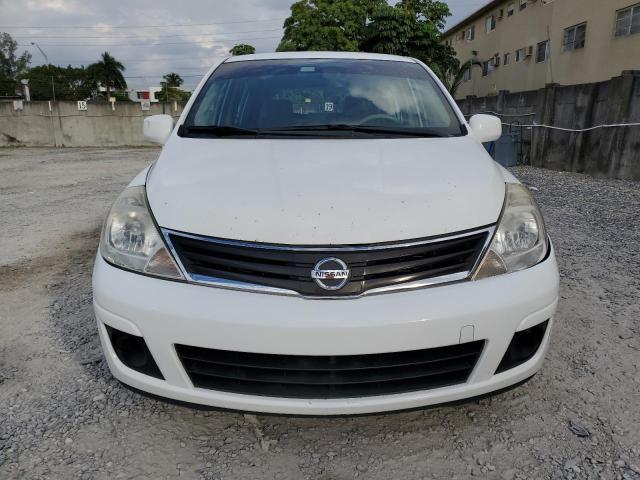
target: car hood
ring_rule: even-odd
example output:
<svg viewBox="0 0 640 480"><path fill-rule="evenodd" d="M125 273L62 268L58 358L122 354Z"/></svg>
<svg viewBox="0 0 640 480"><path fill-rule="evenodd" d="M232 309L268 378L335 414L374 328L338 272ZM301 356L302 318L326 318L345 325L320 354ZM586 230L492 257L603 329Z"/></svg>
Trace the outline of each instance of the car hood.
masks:
<svg viewBox="0 0 640 480"><path fill-rule="evenodd" d="M151 209L161 227L197 234L237 240L291 244L362 244L411 239L451 233L496 223L504 201L504 176L480 144L469 136L450 138L352 139L194 139L174 136L165 146L147 179L147 193Z"/></svg>

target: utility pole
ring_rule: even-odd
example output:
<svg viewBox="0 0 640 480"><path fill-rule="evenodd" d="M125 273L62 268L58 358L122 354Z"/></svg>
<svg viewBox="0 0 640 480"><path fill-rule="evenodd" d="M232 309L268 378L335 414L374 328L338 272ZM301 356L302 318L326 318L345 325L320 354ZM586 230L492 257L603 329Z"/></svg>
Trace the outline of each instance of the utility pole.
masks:
<svg viewBox="0 0 640 480"><path fill-rule="evenodd" d="M40 52L43 56L47 64L47 70L48 68L51 74L50 64L47 56L45 53L37 43L31 41L31 45L34 45ZM52 99L54 103L56 101L55 96L55 91L54 78L52 74L50 77L51 78L52 94Z"/></svg>
<svg viewBox="0 0 640 480"><path fill-rule="evenodd" d="M30 79L22 79L21 82L22 86L23 84L23 89L24 97L26 102L30 102L30 91L28 86L29 80Z"/></svg>
<svg viewBox="0 0 640 480"><path fill-rule="evenodd" d="M165 103L167 100L167 82L165 81L166 82L161 82L161 84L164 90L164 97L162 103L162 113L165 114Z"/></svg>

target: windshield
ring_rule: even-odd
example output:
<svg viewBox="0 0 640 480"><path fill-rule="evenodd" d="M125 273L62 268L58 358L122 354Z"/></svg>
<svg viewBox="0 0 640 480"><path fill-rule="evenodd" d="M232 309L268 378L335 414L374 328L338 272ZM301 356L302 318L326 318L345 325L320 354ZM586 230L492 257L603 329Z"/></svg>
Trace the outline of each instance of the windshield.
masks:
<svg viewBox="0 0 640 480"><path fill-rule="evenodd" d="M316 59L287 59L282 60L244 61L224 63L212 74L197 97L181 131L181 135L201 137L277 135L330 136L458 136L466 133L449 103L426 70L416 63L378 60Z"/></svg>

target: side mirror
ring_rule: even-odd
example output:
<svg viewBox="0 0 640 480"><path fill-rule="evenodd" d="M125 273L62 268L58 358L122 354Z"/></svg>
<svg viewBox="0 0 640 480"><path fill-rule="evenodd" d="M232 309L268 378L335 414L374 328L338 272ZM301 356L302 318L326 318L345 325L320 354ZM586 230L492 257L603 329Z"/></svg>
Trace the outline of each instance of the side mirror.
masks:
<svg viewBox="0 0 640 480"><path fill-rule="evenodd" d="M169 115L161 114L159 115L153 115L145 118L143 124L143 136L146 141L163 145L170 135L173 129L173 118Z"/></svg>
<svg viewBox="0 0 640 480"><path fill-rule="evenodd" d="M481 143L489 142L498 140L502 134L502 124L500 119L496 116L484 114L476 114L470 118L469 123L472 135Z"/></svg>

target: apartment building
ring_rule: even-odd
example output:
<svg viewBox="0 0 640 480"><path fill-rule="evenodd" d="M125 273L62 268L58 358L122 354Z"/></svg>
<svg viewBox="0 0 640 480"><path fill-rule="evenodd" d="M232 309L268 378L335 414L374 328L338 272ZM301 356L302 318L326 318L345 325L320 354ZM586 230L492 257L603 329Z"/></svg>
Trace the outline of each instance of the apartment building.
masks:
<svg viewBox="0 0 640 480"><path fill-rule="evenodd" d="M640 69L640 3L636 0L494 0L443 33L443 40L454 48L461 63L474 60L480 63L465 72L464 80L456 92L456 97L493 95L502 89L514 92L538 89L549 83L569 85L602 81L619 75L624 70Z"/></svg>

